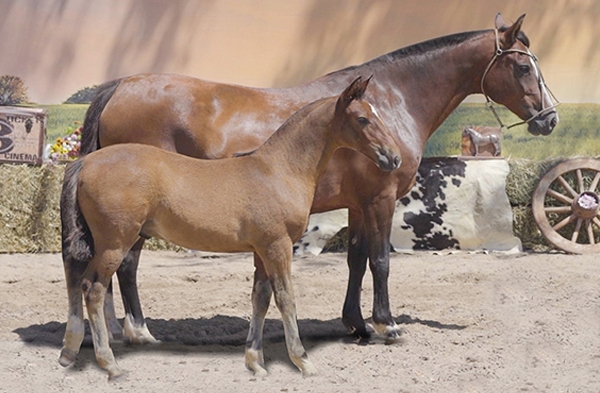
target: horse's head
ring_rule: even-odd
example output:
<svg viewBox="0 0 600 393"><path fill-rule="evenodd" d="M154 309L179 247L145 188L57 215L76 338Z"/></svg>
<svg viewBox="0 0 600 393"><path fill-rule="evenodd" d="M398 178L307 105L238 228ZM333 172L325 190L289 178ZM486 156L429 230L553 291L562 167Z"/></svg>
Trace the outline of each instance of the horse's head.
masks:
<svg viewBox="0 0 600 393"><path fill-rule="evenodd" d="M558 122L558 115L555 109L557 103L545 83L535 57L529 49L529 40L521 30L524 14L512 25L507 25L499 13L496 18L495 41L495 53L484 74L481 83L481 89L487 100L492 100L505 106L527 123L529 132L534 135L549 135Z"/></svg>
<svg viewBox="0 0 600 393"><path fill-rule="evenodd" d="M359 151L375 162L381 170L390 171L398 168L402 161L399 147L372 105L362 98L371 78L364 81L359 77L351 83L337 99L335 111L335 120L340 128L340 135L343 146Z"/></svg>

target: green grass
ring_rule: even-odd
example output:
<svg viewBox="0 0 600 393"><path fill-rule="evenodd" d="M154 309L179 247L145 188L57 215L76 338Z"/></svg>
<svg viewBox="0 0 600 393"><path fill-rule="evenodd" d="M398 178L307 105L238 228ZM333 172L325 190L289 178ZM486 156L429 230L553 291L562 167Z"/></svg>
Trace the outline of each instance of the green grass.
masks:
<svg viewBox="0 0 600 393"><path fill-rule="evenodd" d="M590 156L600 156L600 104L562 104L557 109L561 121L550 136L534 136L528 133L524 125L516 127L504 132L502 143L502 153L504 157L525 158L536 160L543 160L551 157ZM490 110L483 104L466 103L459 106L440 127L428 141L424 155L429 157L459 155L462 129L466 126L498 126ZM88 105L64 104L41 106L48 110L47 136L47 143L52 143L56 138L66 135L72 129L79 127L83 121ZM519 119L503 107L497 106L498 113L506 124L511 124Z"/></svg>
<svg viewBox="0 0 600 393"><path fill-rule="evenodd" d="M543 160L550 157L595 156L600 155L600 104L562 104L557 109L560 121L554 131L549 136L534 136L528 133L526 125L518 126L503 132L502 153L503 157L524 158L536 160ZM490 110L486 108L484 104L462 104L457 108L432 136L427 143L424 156L447 156L460 154L460 145L462 129L466 126L498 126ZM505 124L511 124L519 120L504 107L497 107L497 111Z"/></svg>
<svg viewBox="0 0 600 393"><path fill-rule="evenodd" d="M78 128L82 125L88 105L82 104L63 104L61 105L41 105L40 107L47 110L47 120L46 143L53 143L56 138L69 134L69 129L73 130Z"/></svg>

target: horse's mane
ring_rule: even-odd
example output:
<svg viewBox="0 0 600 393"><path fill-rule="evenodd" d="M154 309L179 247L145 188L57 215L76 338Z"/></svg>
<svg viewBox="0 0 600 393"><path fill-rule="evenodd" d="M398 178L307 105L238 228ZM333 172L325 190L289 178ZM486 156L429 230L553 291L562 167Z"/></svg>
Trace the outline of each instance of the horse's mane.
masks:
<svg viewBox="0 0 600 393"><path fill-rule="evenodd" d="M419 55L442 48L454 46L464 42L471 38L482 34L487 31L477 31L463 32L445 36L435 38L402 48L387 54L391 57L395 59L410 56Z"/></svg>
<svg viewBox="0 0 600 393"><path fill-rule="evenodd" d="M482 30L462 32L435 38L405 47L375 58L365 64L374 62L383 61L396 60L401 58L424 54L442 48L451 47L462 43L474 37L493 31L494 30L489 29L487 30ZM528 38L521 30L516 37L525 45L529 47L530 43ZM345 68L344 71L351 70L360 66L350 66L352 67ZM499 28L499 32L506 31L507 27Z"/></svg>

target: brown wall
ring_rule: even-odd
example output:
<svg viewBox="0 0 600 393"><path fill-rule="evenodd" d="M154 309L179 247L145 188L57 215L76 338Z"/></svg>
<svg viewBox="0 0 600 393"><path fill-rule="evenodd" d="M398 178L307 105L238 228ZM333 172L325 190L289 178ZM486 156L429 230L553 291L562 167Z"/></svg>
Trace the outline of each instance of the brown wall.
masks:
<svg viewBox="0 0 600 393"><path fill-rule="evenodd" d="M194 75L205 79L265 87L298 84L333 70L361 62L404 46L441 35L493 27L494 16L500 10L507 20L514 20L523 13L528 13L523 28L532 41L532 49L538 56L548 84L560 100L566 102L600 102L600 1L596 0L377 0L87 0L0 0L0 74L18 75L25 80L32 100L41 103L60 103L80 88L122 76L142 72L169 72Z"/></svg>

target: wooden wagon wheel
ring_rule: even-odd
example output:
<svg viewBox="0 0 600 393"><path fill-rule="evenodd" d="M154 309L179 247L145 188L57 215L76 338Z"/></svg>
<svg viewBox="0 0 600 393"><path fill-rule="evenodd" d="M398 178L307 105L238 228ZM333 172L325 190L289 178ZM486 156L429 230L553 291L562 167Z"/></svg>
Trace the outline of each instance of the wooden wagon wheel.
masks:
<svg viewBox="0 0 600 393"><path fill-rule="evenodd" d="M600 161L595 159L583 158L566 161L558 164L542 177L533 195L532 205L534 218L542 234L556 247L567 252L579 254L594 253L600 252L600 216L599 212L600 200L598 193L598 187L600 180Z"/></svg>

